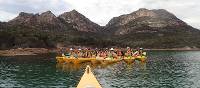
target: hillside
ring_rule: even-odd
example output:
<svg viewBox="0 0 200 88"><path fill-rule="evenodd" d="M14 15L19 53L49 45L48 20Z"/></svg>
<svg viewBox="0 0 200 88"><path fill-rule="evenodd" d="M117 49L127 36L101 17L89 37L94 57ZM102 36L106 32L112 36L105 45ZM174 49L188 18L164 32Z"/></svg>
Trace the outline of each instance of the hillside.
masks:
<svg viewBox="0 0 200 88"><path fill-rule="evenodd" d="M50 11L49 11L39 14L28 13L22 12L15 18L7 22L1 23L0 24L0 49L19 48L19 47L28 48L26 47L35 48L54 48L58 46L80 45L87 46L93 46L100 41L97 34L91 33L93 32L88 31L89 29L83 29L85 26L94 25L98 27L101 27L87 20L87 22L81 21L84 23L84 27L80 26L79 27L81 28L76 28L77 24L69 22L64 21L59 17L61 16L57 17ZM83 17L79 19L81 20L88 19ZM71 11L73 12L67 12L72 14L75 12ZM98 37L98 42L97 40Z"/></svg>
<svg viewBox="0 0 200 88"><path fill-rule="evenodd" d="M109 21L104 30L113 40L114 41L119 43L116 44L120 44L124 46L140 47L151 48L180 48L189 47L194 48L199 47L200 41L199 37L200 31L190 26L181 20L171 13L163 9L149 10L143 8L129 14L118 16L120 17L115 17Z"/></svg>
<svg viewBox="0 0 200 88"><path fill-rule="evenodd" d="M143 8L129 14L125 14L118 17L114 17L114 18L110 20L106 26L101 26L91 21L83 15L75 10L69 11L71 12L66 12L56 17L51 11L47 11L43 13L39 14L28 13L22 12L15 18L7 22L0 22L0 49L21 48L54 48L60 46L79 46L102 47L108 47L112 46L125 47L129 46L134 48L138 47L151 48L160 48L164 49L169 48L200 48L200 30L194 28L178 18L173 14L163 9L157 9L149 10Z"/></svg>

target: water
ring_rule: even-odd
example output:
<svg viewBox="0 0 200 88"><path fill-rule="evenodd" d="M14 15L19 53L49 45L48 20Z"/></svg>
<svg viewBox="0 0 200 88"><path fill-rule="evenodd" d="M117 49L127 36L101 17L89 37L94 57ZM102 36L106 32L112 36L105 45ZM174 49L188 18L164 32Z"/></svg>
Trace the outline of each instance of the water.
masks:
<svg viewBox="0 0 200 88"><path fill-rule="evenodd" d="M95 77L96 76L103 88L135 88L139 87L158 88L162 87L163 88L195 88L200 87L200 51L152 51L148 53L148 59L146 63L135 62L134 64L128 64L121 62L115 64L104 66L96 65L98 66L92 66ZM79 83L80 78L83 74L86 64L78 65L56 64L55 59L55 55L41 55L37 56L29 56L7 57L0 57L0 87L24 87L28 88L33 87L59 87L74 88Z"/></svg>

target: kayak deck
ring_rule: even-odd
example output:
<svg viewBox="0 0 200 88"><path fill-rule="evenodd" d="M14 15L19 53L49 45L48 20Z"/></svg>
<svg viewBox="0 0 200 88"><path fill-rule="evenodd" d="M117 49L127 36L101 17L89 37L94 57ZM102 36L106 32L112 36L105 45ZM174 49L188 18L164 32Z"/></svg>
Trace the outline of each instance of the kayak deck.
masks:
<svg viewBox="0 0 200 88"><path fill-rule="evenodd" d="M101 86L93 74L89 65L86 67L84 74L82 75L84 76L82 76L80 81L78 85L77 84L77 88L103 88Z"/></svg>
<svg viewBox="0 0 200 88"><path fill-rule="evenodd" d="M122 60L126 62L127 63L132 63L136 60L138 60L142 62L145 62L147 57L145 56L129 57L131 58L125 57L122 59L105 58L105 60L103 57L99 57L93 58L95 57L91 58L78 58L70 57L62 56L60 57L56 57L58 63L63 63L63 62L67 63L80 64L78 63L91 62L93 64L99 64L99 63L103 64L107 64L114 63L118 62Z"/></svg>
<svg viewBox="0 0 200 88"><path fill-rule="evenodd" d="M59 62L72 63L76 64L86 62L88 62L92 60L95 60L97 58L81 58L67 57L63 56L61 57L56 57L57 61ZM62 58L63 61L61 61Z"/></svg>

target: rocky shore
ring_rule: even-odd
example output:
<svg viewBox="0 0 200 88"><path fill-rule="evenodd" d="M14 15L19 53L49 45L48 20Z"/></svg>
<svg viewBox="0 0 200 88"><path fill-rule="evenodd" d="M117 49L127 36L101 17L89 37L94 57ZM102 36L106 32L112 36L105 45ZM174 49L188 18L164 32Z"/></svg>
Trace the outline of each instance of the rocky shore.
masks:
<svg viewBox="0 0 200 88"><path fill-rule="evenodd" d="M48 53L53 52L53 50L44 48L18 48L16 49L2 50L0 50L0 56L12 56L27 55L35 55Z"/></svg>

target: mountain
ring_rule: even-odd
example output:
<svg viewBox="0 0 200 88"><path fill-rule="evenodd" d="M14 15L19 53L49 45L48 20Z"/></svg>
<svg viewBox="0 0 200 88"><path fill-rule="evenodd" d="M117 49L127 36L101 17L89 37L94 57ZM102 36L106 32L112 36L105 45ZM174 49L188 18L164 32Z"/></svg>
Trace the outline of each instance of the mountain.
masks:
<svg viewBox="0 0 200 88"><path fill-rule="evenodd" d="M15 18L7 22L0 23L0 49L14 48L23 47L39 47L37 48L44 47L48 48L52 47L56 47L62 45L62 46L77 45L95 45L95 43L98 43L96 39L100 39L96 33L95 34L93 33L97 31L97 27L95 30L95 28L93 29L94 26L100 27L86 18L82 15L80 13L76 12L76 16L81 18L77 19L73 19L76 20L71 22L67 22L62 18L61 17L63 16L57 17L50 11L46 11L46 12L39 14L28 13L22 12ZM79 20L83 20L79 24L73 23L74 22L78 22L78 20ZM75 14L73 10L67 14ZM91 29L86 29L89 27ZM90 24L91 22L92 26ZM84 27L87 26L86 28Z"/></svg>
<svg viewBox="0 0 200 88"><path fill-rule="evenodd" d="M172 27L176 29L180 27L180 28L183 27L188 26L187 24L176 17L176 16L169 12L163 9L154 10L150 10L143 8L142 8L138 10L129 14L118 16L120 17L115 17L109 21L109 22L106 26L105 30L114 33L112 34L118 35L122 35L135 32L150 32L161 31L165 31L162 29L166 29L168 27ZM153 30L155 29L160 29L158 30ZM149 30L150 29L152 30Z"/></svg>
<svg viewBox="0 0 200 88"><path fill-rule="evenodd" d="M77 10L73 10L69 12L66 12L62 14L57 17L50 11L47 11L43 13L39 14L27 13L23 12L19 13L19 15L15 18L11 20L8 22L9 26L25 26L30 28L46 30L52 29L55 30L67 30L69 25L70 26L74 28L73 29L80 31L87 32L97 32L101 31L101 26L91 21L83 15L76 11Z"/></svg>
<svg viewBox="0 0 200 88"><path fill-rule="evenodd" d="M159 9L149 10L143 8L129 14L118 16L120 17L115 17L109 21L109 22L105 27L105 32L112 37L113 41L117 42L117 44L120 44L124 46L140 47L151 48L166 48L189 47L187 46L194 47L199 47L200 37L199 38L200 31L188 25L184 22L171 13L163 9Z"/></svg>
<svg viewBox="0 0 200 88"><path fill-rule="evenodd" d="M43 30L47 30L51 29L56 30L61 30L66 29L66 25L61 22L51 11L46 11L46 12L39 14L28 13L22 12L15 18L12 20L8 21L9 26L25 26L31 28Z"/></svg>
<svg viewBox="0 0 200 88"><path fill-rule="evenodd" d="M66 23L70 23L74 25L72 26L78 30L78 31L91 32L99 32L101 30L101 26L100 26L97 24L91 21L83 15L76 11L77 10L73 10L69 12L66 12L58 16L59 19Z"/></svg>
<svg viewBox="0 0 200 88"><path fill-rule="evenodd" d="M6 49L24 47L24 48L28 47L33 48L31 47L42 48L54 48L58 46L63 46L67 47L72 46L79 46L102 47L109 47L113 46L122 47L127 47L127 46L135 48L137 47L152 48L163 48L161 49L170 48L200 48L200 30L194 28L178 18L173 14L163 9L156 9L150 10L143 8L134 12L116 17L110 20L106 26L101 26L91 21L83 15L75 10L69 11L71 12L66 12L56 17L51 11L47 11L40 14L37 14L21 12L17 17L7 22L0 22L0 49Z"/></svg>

